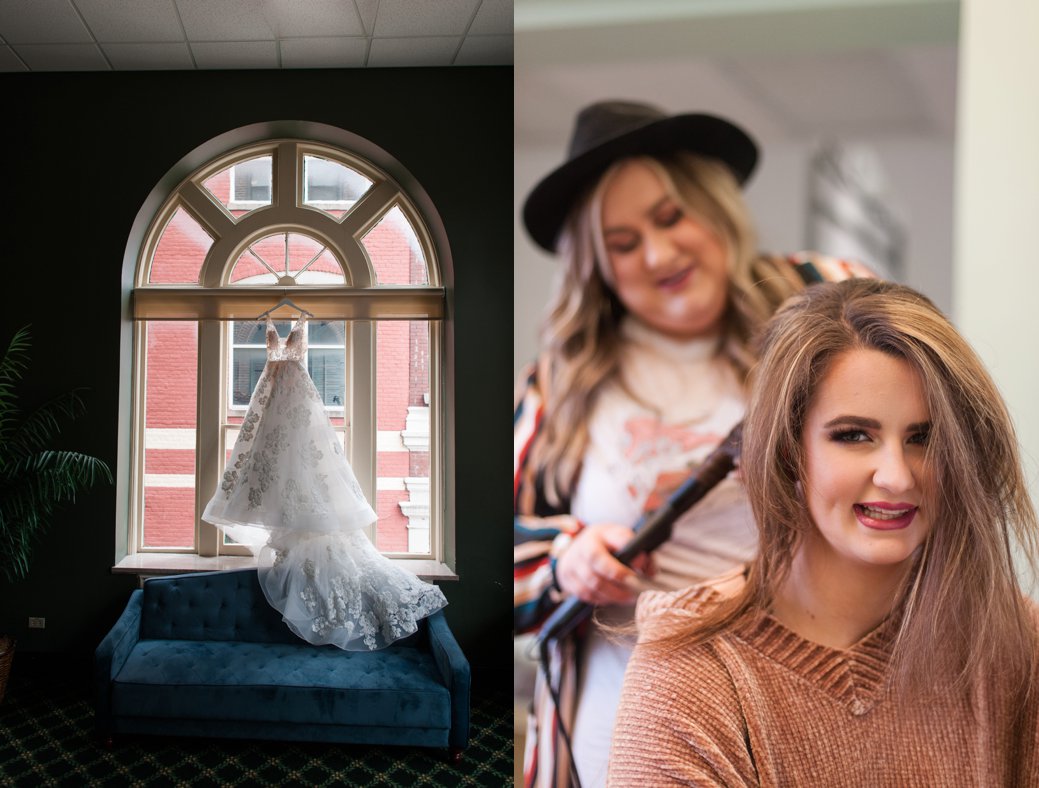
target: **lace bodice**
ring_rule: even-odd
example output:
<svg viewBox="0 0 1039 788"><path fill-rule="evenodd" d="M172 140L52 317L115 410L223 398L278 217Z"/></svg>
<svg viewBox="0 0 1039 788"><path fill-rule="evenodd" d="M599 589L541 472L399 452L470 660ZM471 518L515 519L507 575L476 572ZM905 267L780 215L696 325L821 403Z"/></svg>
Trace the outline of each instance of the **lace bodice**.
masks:
<svg viewBox="0 0 1039 788"><path fill-rule="evenodd" d="M285 340L281 339L270 317L267 318L266 340L268 361L303 361L307 350L306 329L306 314L301 314L300 318L293 326Z"/></svg>

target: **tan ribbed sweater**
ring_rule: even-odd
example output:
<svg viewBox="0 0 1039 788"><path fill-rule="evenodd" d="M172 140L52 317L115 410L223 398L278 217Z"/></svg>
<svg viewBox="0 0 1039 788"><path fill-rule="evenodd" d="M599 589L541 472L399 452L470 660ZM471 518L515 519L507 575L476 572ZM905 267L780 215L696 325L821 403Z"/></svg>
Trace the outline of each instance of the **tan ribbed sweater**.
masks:
<svg viewBox="0 0 1039 788"><path fill-rule="evenodd" d="M887 688L888 666L895 625L888 622L845 651L806 641L763 612L745 617L708 643L665 656L639 644L628 667L614 733L608 783L618 788L661 788L680 785L801 786L1039 786L1039 719L1036 702L1022 703L1021 693L1000 685L999 675L961 692L936 693L924 701L900 707ZM640 631L652 634L663 610L678 609L693 617L718 598L717 590L701 587L669 594L649 592L639 602Z"/></svg>

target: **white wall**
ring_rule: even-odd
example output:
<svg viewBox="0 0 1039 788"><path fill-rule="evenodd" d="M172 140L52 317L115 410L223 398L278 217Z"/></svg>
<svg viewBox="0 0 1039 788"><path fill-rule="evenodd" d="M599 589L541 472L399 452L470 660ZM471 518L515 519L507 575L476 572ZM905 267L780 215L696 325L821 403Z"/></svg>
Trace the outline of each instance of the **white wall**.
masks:
<svg viewBox="0 0 1039 788"><path fill-rule="evenodd" d="M951 289L954 146L952 142L928 137L891 137L882 139L848 138L845 143L865 145L875 151L888 181L892 204L896 206L909 233L904 283L921 290L948 313L952 305ZM809 161L814 150L812 141L772 144L764 153L763 167L748 187L747 198L761 235L761 248L773 251L792 251L806 248L807 180ZM833 249L818 249L824 253L840 252Z"/></svg>
<svg viewBox="0 0 1039 788"><path fill-rule="evenodd" d="M538 334L550 294L557 265L555 258L543 252L530 240L522 226L520 215L523 200L538 180L560 163L566 142L561 140L559 150L516 147L514 154L515 225L514 236L514 366L517 371L535 358L538 346Z"/></svg>
<svg viewBox="0 0 1039 788"><path fill-rule="evenodd" d="M1034 502L1039 503L1039 352L1035 338L1039 335L1039 262L1034 235L1039 224L1039 87L1035 81L1039 70L1039 4L1033 0L965 0L962 5L960 87L957 160L954 289L954 312L961 329L980 353L1004 395L1017 427Z"/></svg>

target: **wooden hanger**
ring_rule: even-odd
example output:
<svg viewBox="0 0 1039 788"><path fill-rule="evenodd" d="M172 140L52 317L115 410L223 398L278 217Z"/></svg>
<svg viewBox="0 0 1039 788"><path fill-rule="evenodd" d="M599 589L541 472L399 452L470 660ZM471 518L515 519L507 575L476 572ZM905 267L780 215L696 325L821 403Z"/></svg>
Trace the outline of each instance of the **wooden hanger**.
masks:
<svg viewBox="0 0 1039 788"><path fill-rule="evenodd" d="M284 306L289 306L300 312L301 316L305 315L309 317L314 317L313 313L302 308L287 297L283 297L279 302L269 309L257 316L256 320L260 320Z"/></svg>

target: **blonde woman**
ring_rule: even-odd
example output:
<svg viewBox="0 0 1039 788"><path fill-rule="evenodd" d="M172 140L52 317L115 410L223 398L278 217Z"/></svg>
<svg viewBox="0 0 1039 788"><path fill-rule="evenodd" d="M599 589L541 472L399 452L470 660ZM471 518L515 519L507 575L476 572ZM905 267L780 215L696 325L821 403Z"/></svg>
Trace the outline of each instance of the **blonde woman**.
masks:
<svg viewBox="0 0 1039 788"><path fill-rule="evenodd" d="M537 244L559 254L564 268L543 334L543 354L521 382L516 413L516 630L534 630L563 596L572 595L601 608L599 616L608 625L629 622L642 571L667 588L683 588L748 560L756 553L756 535L742 489L727 479L675 526L674 537L653 556L628 569L610 556L632 536L631 525L679 484L745 415L745 377L753 360L750 339L783 299L811 281L861 273L848 264L819 257L778 258L759 255L741 187L755 167L758 149L746 133L724 119L705 114L668 115L644 104L614 101L593 104L578 115L567 161L537 184L524 205L524 223ZM558 707L539 683L526 760L527 784L564 785L572 778L562 731L571 733L576 770L585 786L603 785L617 699L631 644L608 639L594 623L579 645L571 638L553 644L555 683L562 693Z"/></svg>
<svg viewBox="0 0 1039 788"><path fill-rule="evenodd" d="M1036 684L1036 616L1018 585L1011 543L1019 545L1022 566L1034 567L1037 522L1021 470L1015 433L998 391L971 348L929 300L905 287L876 281L854 280L810 288L780 312L765 333L744 434L741 469L760 532L761 552L746 570L677 594L646 594L640 602L641 640L630 663L618 714L609 781L611 785L831 785L918 786L1039 784L1039 697Z"/></svg>

